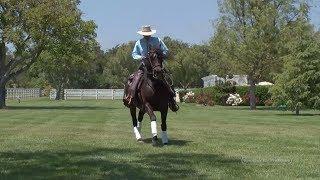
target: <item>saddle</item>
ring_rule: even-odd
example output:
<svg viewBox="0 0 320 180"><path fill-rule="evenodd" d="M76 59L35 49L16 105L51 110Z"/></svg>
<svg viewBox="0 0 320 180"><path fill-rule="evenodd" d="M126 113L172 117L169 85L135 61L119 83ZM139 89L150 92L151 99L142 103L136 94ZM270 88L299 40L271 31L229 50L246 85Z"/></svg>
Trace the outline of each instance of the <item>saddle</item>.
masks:
<svg viewBox="0 0 320 180"><path fill-rule="evenodd" d="M137 72L136 72L132 74L131 74L128 79L127 81L127 85L129 88L129 90L131 86L135 77L137 76ZM138 84L136 88L136 92L138 92L140 90L142 82L142 80L140 80L144 77L141 77Z"/></svg>
<svg viewBox="0 0 320 180"><path fill-rule="evenodd" d="M140 77L140 79L136 81L139 81L137 85L134 85L134 82L135 78L139 78L138 75L138 71L129 76L125 86L125 89L123 101L125 106L129 107L128 97L131 95L133 96L132 99L136 101L139 99L138 93L139 94L141 88L142 82L143 77ZM135 88L133 87L136 86Z"/></svg>

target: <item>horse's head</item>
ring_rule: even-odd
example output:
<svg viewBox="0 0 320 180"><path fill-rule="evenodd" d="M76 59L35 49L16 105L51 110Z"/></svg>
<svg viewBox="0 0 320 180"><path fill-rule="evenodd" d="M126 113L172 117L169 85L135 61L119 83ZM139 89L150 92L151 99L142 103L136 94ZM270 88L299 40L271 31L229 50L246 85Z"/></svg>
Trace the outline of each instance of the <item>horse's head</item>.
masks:
<svg viewBox="0 0 320 180"><path fill-rule="evenodd" d="M148 55L145 62L144 63L146 66L149 72L152 72L153 76L153 77L157 78L162 76L163 74L163 57L162 52L158 49L151 48L149 51Z"/></svg>

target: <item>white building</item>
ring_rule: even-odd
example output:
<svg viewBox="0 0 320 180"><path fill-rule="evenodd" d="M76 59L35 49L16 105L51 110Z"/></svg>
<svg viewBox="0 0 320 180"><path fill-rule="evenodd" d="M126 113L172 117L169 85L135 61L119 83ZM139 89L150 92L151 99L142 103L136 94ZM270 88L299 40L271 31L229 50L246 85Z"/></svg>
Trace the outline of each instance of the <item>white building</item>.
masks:
<svg viewBox="0 0 320 180"><path fill-rule="evenodd" d="M204 87L208 87L218 85L216 84L220 81L225 82L225 79L220 77L216 75L211 75L209 76L203 77L202 79L204 83ZM233 77L232 78L226 77L226 81L230 81L234 82L237 86L244 86L248 85L248 82L247 75L233 75Z"/></svg>

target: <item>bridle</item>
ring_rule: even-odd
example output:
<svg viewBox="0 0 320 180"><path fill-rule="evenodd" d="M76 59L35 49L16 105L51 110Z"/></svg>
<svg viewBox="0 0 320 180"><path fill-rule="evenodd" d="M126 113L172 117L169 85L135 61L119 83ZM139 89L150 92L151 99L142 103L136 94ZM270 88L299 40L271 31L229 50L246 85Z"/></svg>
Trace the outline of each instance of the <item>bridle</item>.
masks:
<svg viewBox="0 0 320 180"><path fill-rule="evenodd" d="M165 81L168 85L172 86L173 84L172 76L171 73L166 70L167 69L163 67L163 61L162 61L158 63L155 65L152 60L153 58L154 62L156 58L158 62L159 60L159 53L158 51L153 49L154 50L150 50L147 57L146 58L147 61L150 66L152 71L150 73L148 70L146 64L144 64L145 72L146 75L152 75L153 78L156 79L163 81ZM157 68L161 69L157 74L156 69Z"/></svg>
<svg viewBox="0 0 320 180"><path fill-rule="evenodd" d="M150 76L151 74L153 78L157 79L161 79L161 75L160 77L158 76L159 74L162 75L162 74L166 72L165 71L162 65L163 61L160 62L155 64L154 62L155 60L160 61L158 57L158 52L155 50L150 50L152 51L148 52L148 56L146 57L146 61L147 60L149 65L150 65L152 72L150 73L147 69L146 71ZM158 71L158 74L156 70L157 69L161 69L161 71ZM147 66L144 63L145 67Z"/></svg>

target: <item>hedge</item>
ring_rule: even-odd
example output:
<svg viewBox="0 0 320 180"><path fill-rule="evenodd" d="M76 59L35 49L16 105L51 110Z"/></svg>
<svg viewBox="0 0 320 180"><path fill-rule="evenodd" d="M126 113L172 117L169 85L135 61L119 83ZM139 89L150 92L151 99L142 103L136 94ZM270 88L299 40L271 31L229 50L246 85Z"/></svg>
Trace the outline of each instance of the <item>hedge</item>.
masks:
<svg viewBox="0 0 320 180"><path fill-rule="evenodd" d="M249 95L248 97L249 91L249 86L232 86L226 87L216 86L212 86L214 87L201 88L197 88L192 90L195 94L196 95L201 94L205 94L210 96L216 105L226 105L226 101L229 96L230 93L238 93L242 98L244 102L240 105L247 106L249 105ZM271 100L271 93L269 92L270 86L256 86L255 94L257 99L257 105L260 106L269 105L272 103ZM186 92L186 91L181 91L180 94L181 99Z"/></svg>

